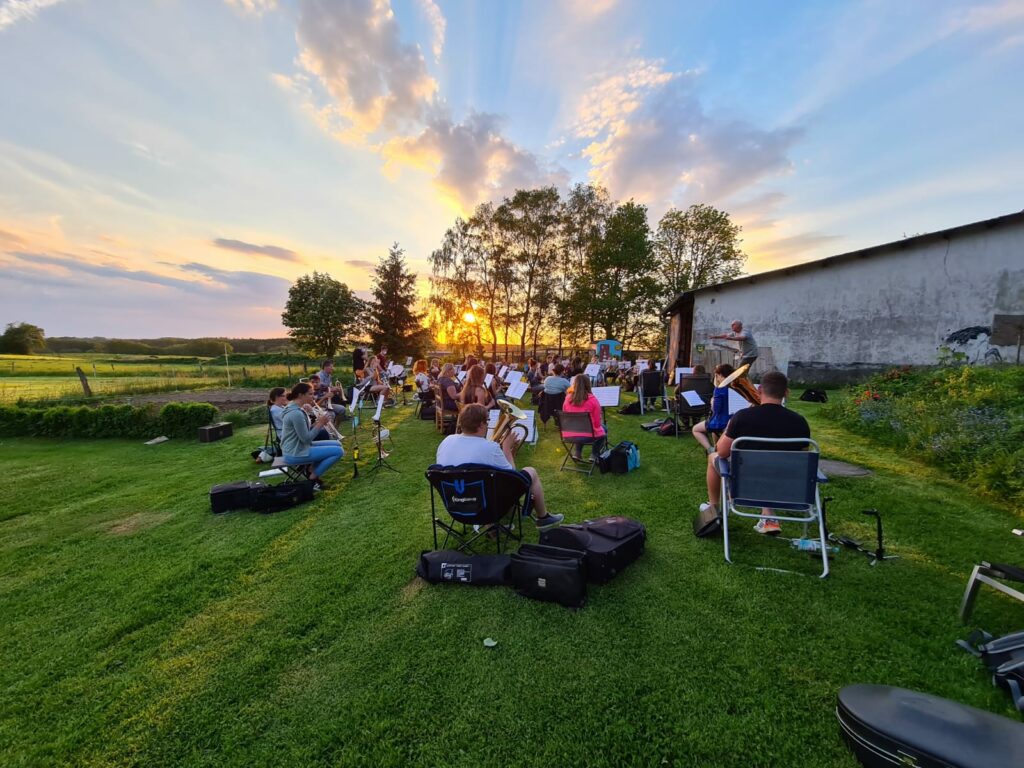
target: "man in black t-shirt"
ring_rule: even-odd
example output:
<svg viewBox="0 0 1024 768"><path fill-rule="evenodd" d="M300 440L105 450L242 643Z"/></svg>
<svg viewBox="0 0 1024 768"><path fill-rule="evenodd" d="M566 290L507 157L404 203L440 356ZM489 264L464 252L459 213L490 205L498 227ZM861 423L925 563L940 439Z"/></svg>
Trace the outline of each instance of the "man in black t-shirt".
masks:
<svg viewBox="0 0 1024 768"><path fill-rule="evenodd" d="M790 438L810 438L809 425L803 416L785 408L782 403L788 392L788 379L782 372L769 372L762 377L760 389L761 405L741 410L731 417L724 434L716 443L716 452L709 456L706 478L709 502L701 505L701 512L720 505L720 476L715 465L715 458L729 459L733 441L741 437ZM807 444L795 443L791 444L743 443L743 449L804 450ZM775 534L780 532L779 522L766 513L754 528L760 533Z"/></svg>

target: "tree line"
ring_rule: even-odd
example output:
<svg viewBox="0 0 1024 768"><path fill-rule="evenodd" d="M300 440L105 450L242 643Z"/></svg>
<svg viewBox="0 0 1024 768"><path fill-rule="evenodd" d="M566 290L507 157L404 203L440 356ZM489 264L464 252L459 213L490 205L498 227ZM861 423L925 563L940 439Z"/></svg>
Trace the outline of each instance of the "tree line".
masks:
<svg viewBox="0 0 1024 768"><path fill-rule="evenodd" d="M626 347L659 348L664 344L664 327L659 311L680 292L732 279L741 274L745 258L740 248L740 229L726 213L704 204L668 211L652 231L646 206L632 201L614 202L604 188L595 184L576 184L563 200L555 187L519 190L499 203L481 203L468 218L457 218L429 259L432 270L426 322L434 336L497 353L498 345L518 345L521 358L544 343L575 349L601 338L618 338Z"/></svg>

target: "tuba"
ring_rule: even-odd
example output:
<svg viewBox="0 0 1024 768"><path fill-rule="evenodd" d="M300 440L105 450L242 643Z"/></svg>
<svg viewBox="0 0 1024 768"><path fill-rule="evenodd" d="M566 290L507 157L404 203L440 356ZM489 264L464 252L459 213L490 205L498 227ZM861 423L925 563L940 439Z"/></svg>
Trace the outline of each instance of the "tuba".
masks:
<svg viewBox="0 0 1024 768"><path fill-rule="evenodd" d="M526 413L516 405L506 400L497 400L500 411L497 423L490 439L501 446L511 433L517 435L511 447L512 456L516 455L519 448L527 438L527 429L525 425L517 423L521 419L526 418Z"/></svg>
<svg viewBox="0 0 1024 768"><path fill-rule="evenodd" d="M734 390L752 405L756 406L761 404L760 392L749 379L745 376L750 366L748 364L741 366L725 379L722 382L720 386L728 386Z"/></svg>

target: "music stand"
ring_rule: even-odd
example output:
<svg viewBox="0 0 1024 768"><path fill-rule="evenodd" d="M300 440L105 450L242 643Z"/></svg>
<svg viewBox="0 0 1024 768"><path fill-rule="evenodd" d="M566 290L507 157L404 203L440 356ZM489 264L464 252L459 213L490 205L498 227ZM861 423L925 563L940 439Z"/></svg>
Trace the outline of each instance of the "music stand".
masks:
<svg viewBox="0 0 1024 768"><path fill-rule="evenodd" d="M390 431L382 427L381 420L381 414L386 396L382 393L379 397L375 413L373 417L374 427L374 437L377 447L377 460L374 466L370 468L369 473L374 476L372 482L376 480L378 470L384 468L397 473L400 471L390 465L386 460L388 454L383 451L382 441L386 438L390 439Z"/></svg>

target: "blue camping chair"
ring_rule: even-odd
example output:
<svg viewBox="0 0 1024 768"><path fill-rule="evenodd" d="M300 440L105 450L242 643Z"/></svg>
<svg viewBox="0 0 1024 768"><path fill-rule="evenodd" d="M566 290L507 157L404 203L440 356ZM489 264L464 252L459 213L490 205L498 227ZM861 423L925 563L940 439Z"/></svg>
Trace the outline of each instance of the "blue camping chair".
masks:
<svg viewBox="0 0 1024 768"><path fill-rule="evenodd" d="M731 563L728 522L730 513L745 518L761 518L761 508L772 508L776 520L803 523L805 539L810 524L817 521L823 568L820 578L825 578L829 572L826 532L818 485L828 480L818 469L820 451L817 442L808 438L766 438L740 437L733 442L730 459L716 459L716 466L721 477L722 528L725 560ZM808 450L774 450L770 447L786 445L799 444L807 446Z"/></svg>
<svg viewBox="0 0 1024 768"><path fill-rule="evenodd" d="M492 530L498 553L509 540L520 541L522 537L522 517L529 515L531 504L531 477L523 472L476 464L455 466L433 465L427 469L426 476L431 486L431 510L435 551L438 549L438 528L444 530L445 536L442 548L447 548L449 537L458 541L457 550L475 554L473 545ZM438 496L452 522L439 517L434 496Z"/></svg>

